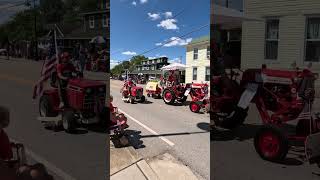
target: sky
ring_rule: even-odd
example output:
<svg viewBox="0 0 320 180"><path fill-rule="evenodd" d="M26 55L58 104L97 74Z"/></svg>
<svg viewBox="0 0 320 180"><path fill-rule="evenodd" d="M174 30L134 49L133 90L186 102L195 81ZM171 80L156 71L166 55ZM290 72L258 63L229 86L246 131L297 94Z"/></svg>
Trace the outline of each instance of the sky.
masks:
<svg viewBox="0 0 320 180"><path fill-rule="evenodd" d="M160 47L144 55L149 58L152 58L164 56L168 57L171 62L179 62L180 58L185 64L186 49L185 45L194 39L209 35L210 31L209 22L210 24L210 0L127 0L111 0L110 10L111 18L110 24L111 26L110 38L111 42L111 67L112 67L122 61L129 60L132 56L140 54L155 47ZM202 29L184 37L179 38L206 25L209 25ZM173 41L161 47L164 42L168 42L171 38Z"/></svg>
<svg viewBox="0 0 320 180"><path fill-rule="evenodd" d="M17 6L15 5L23 3L26 1L24 0L0 0L0 24L2 24L6 22L16 13L26 8L28 7L21 5Z"/></svg>

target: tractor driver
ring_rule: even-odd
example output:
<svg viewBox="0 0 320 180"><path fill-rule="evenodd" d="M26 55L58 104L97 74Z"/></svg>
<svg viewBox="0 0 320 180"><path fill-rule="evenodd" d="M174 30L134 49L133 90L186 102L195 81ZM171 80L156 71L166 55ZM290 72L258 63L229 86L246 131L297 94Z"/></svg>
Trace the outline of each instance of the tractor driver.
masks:
<svg viewBox="0 0 320 180"><path fill-rule="evenodd" d="M61 102L59 107L61 108L67 105L66 94L66 88L68 84L68 80L71 78L73 73L77 72L75 68L71 63L70 61L70 57L69 53L65 52L61 55L59 64L57 66L57 72L59 83L59 88L60 102Z"/></svg>

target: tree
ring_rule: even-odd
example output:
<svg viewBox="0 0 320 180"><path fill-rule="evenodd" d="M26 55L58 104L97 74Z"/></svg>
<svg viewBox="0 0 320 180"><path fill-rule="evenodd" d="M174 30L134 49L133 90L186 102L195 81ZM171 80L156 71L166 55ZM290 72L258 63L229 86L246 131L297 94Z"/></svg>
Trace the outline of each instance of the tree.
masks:
<svg viewBox="0 0 320 180"><path fill-rule="evenodd" d="M40 0L40 11L43 12L43 13L46 23L54 23L62 21L63 17L63 16L65 13L64 4L62 0Z"/></svg>
<svg viewBox="0 0 320 180"><path fill-rule="evenodd" d="M139 65L143 62L141 61L148 60L148 58L142 55L138 55L140 56L135 56L131 58L130 63L129 71L133 71L134 70L136 65Z"/></svg>

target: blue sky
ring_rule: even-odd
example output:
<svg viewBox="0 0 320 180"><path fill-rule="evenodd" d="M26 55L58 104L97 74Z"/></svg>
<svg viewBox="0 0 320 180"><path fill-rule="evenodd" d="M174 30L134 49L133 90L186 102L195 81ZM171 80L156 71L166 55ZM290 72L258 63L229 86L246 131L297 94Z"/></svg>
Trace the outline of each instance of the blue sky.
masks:
<svg viewBox="0 0 320 180"><path fill-rule="evenodd" d="M210 0L111 0L111 36L111 67L117 64L118 61L128 60L133 56L155 47L159 46L159 44L167 41L170 39L176 40L175 41L144 55L151 58L161 56L167 56L171 60L176 60L182 58L182 62L185 63L186 50L185 45L193 39L208 35L210 31L210 25L181 39L177 38L209 23L210 21Z"/></svg>

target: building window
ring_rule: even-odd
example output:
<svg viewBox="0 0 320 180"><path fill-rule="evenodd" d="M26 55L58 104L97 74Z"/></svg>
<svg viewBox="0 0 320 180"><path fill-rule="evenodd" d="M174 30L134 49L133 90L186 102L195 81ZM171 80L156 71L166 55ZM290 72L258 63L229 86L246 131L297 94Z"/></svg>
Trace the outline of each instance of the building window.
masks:
<svg viewBox="0 0 320 180"><path fill-rule="evenodd" d="M194 52L193 56L193 59L196 60L198 59L198 48L194 48L193 54Z"/></svg>
<svg viewBox="0 0 320 180"><path fill-rule="evenodd" d="M207 59L210 60L210 46L207 46Z"/></svg>
<svg viewBox="0 0 320 180"><path fill-rule="evenodd" d="M210 67L206 67L205 76L205 81L210 81Z"/></svg>
<svg viewBox="0 0 320 180"><path fill-rule="evenodd" d="M94 16L90 16L89 19L89 26L90 28L94 28L95 24L94 20Z"/></svg>
<svg viewBox="0 0 320 180"><path fill-rule="evenodd" d="M305 61L312 62L320 62L320 17L313 17L307 19L307 29L306 46Z"/></svg>
<svg viewBox="0 0 320 180"><path fill-rule="evenodd" d="M102 19L102 23L103 27L108 27L109 25L109 21L106 14L104 14Z"/></svg>
<svg viewBox="0 0 320 180"><path fill-rule="evenodd" d="M276 60L278 57L278 51L279 33L279 19L270 19L266 21L266 27L265 46L265 59L274 60Z"/></svg>
<svg viewBox="0 0 320 180"><path fill-rule="evenodd" d="M197 67L194 67L193 70L193 80L196 81L197 79Z"/></svg>

